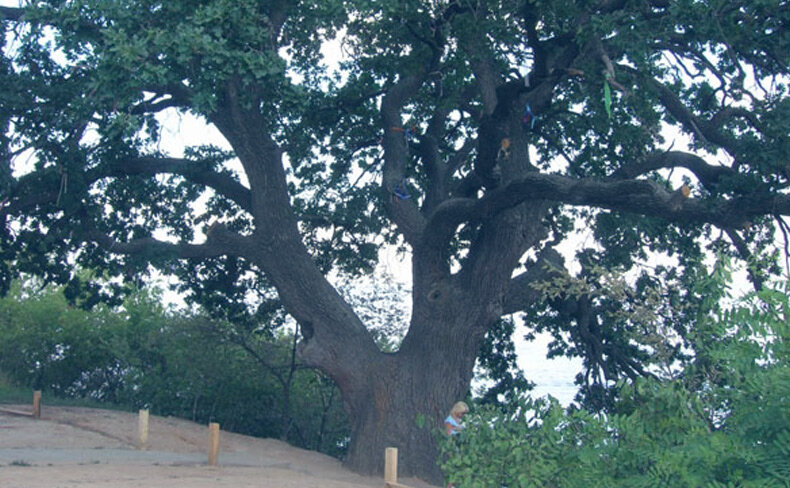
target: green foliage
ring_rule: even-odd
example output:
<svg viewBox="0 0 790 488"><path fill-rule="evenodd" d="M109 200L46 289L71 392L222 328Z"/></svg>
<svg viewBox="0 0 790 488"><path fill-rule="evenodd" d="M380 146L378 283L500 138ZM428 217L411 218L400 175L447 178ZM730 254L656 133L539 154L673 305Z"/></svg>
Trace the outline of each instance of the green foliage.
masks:
<svg viewBox="0 0 790 488"><path fill-rule="evenodd" d="M550 332L555 339L549 346L549 357L565 354L582 358L584 370L577 379L586 406L595 409L605 409L611 406L614 394L609 387L622 377L633 378L650 374L665 377L672 376L687 360L688 332L709 307L701 303L702 296L715 301L721 294L702 293L687 285L687 277L678 276L675 269L667 266L658 266L650 273L644 270L634 277L627 276L624 268L605 266L597 263L597 256L587 256L585 268L581 276L572 276L567 273L556 273L552 278L534 286L549 302L561 303L566 300L573 300L590 310L598 310L596 319L585 322L578 317L565 314L546 314L528 315L528 320L535 324L537 330ZM687 264L684 274L690 276L705 269L701 262Z"/></svg>
<svg viewBox="0 0 790 488"><path fill-rule="evenodd" d="M2 316L3 331L2 352L0 356L0 367L18 383L28 385L34 389L43 389L55 384L57 393L64 393L67 388L79 380L80 375L86 371L92 372L100 364L113 368L110 349L100 338L103 334L108 335L115 333L116 322L106 320L105 310L99 311L90 320L87 313L67 306L62 293L41 292L28 297L25 290L18 287L10 297L3 299Z"/></svg>
<svg viewBox="0 0 790 488"><path fill-rule="evenodd" d="M651 375L670 376L698 360L698 384L718 383L701 359L722 334L707 321L706 294L691 291L708 250L748 259L757 289L777 271L774 239L790 210L789 34L787 0L652 0L646 2L555 0L23 0L21 8L0 10L0 293L23 272L62 286L69 302L89 308L101 302L117 305L154 271L177 278L188 303L203 305L212 322L133 314L134 334L108 315L105 322L82 326L75 311L60 311L39 330L14 328L8 338L23 352L9 368L32 382L145 401L212 416L223 384L254 395L246 370L282 387L321 388L322 379L305 377L288 359L292 343L275 331L285 318L280 299L306 330L305 359L342 382L346 402L367 431L372 404L354 399L382 375L351 375L357 367L390 368L390 362L424 361L398 371L415 371L460 358L458 371L431 370L448 383L440 395L457 396L469 386L475 354L497 382L491 398L525 385L523 376L512 368L511 330L500 315L525 311L530 327L555 335L550 353L583 357L585 405L615 414L619 379ZM387 244L413 251L413 335L393 341L378 326L403 314L374 306L379 322L347 306L353 300L324 278L372 272ZM546 254L570 248L583 270L539 291L528 288ZM212 130L217 146L169 147L170 121L187 119ZM112 381L132 373L149 397L126 391ZM159 385L186 393L177 401L155 396ZM409 419L422 407L417 400L394 414ZM576 224L588 234L588 244L570 242ZM412 388L424 378L395 376L402 388ZM396 438L419 443L400 420ZM212 362L227 365L227 378L203 367ZM286 367L272 369L263 358L282 355ZM373 469L372 453L350 450L368 458L354 465ZM657 255L669 262L650 270L644 263ZM187 342L210 351L200 360ZM244 368L245 353L255 357L256 367ZM626 285L607 278L613 274L629 277ZM431 357L417 346L438 347ZM721 366L712 349L708 363ZM405 186L409 199L395 193Z"/></svg>
<svg viewBox="0 0 790 488"><path fill-rule="evenodd" d="M668 146L661 128L668 125L688 136L694 149L727 152L733 171L710 170L689 182L696 198L743 196L757 202L788 186L784 154L788 153L787 38L782 0L726 2L685 1L645 7L628 3L592 9L582 2L485 0L480 2L343 0L298 2L206 0L200 1L81 0L25 2L24 22L3 38L2 77L2 146L11 157L1 168L0 195L16 202L3 217L14 224L3 231L0 289L6 289L21 270L70 287L70 295L88 306L130 291L122 286L98 287L70 272L72 261L115 277L142 279L154 269L181 277L183 289L213 312L227 304L229 319L239 321L251 291L272 288L250 257L179 259L176 252L135 251L124 255L103 252L92 237L98 232L122 243L153 237L156 231L187 244L198 240L197 228L217 219L241 234L264 231L214 177L250 181L233 162L235 150L210 146L185 148L182 164L173 169L162 145L164 119L190 116L223 127L217 115L233 104L256 140L271 137L287 155L288 196L307 247L321 271L365 272L375 268L379 246L398 242L398 234L384 208L380 107L383 95L407 75L426 78L403 108L402 121L422 136L409 145L402 171L410 191L428 216L441 199L470 197L464 191L481 149L475 138L481 135L481 61L500 90L503 114L532 93L540 83L549 83L539 129L522 135L530 158L520 165L576 178L618 178ZM712 229L692 218L669 222L638 207L635 215L556 205L546 222L556 233L572 217L585 218L601 251L593 257L603 265L631 267L649 251L666 253L679 261L678 273L690 272ZM759 267L776 272L769 248L774 236L773 219L755 219L742 232ZM448 262L460 262L478 233L475 224L466 221L441 249ZM667 167L645 169L645 178L672 190ZM160 167L124 172L126 162L140 158L160 162ZM30 188L48 188L48 197L38 204ZM503 95L507 85L523 86L512 101ZM446 164L450 172L433 183L435 168ZM657 84L662 82L677 103L669 103ZM436 66L424 77L420 70L435 60ZM29 165L17 164L29 150L32 155ZM328 59L329 42L341 59ZM561 75L569 68L585 77ZM428 197L432 187L447 193ZM436 150L422 151L433 138ZM576 197L565 197L564 203L578 204Z"/></svg>
<svg viewBox="0 0 790 488"><path fill-rule="evenodd" d="M553 399L524 399L505 411L482 408L467 418L465 432L444 442L442 466L449 482L464 487L674 487L763 487L790 486L790 366L787 346L790 338L790 305L786 284L751 295L735 305L706 313L693 334L694 357L677 378L665 381L645 378L619 384L615 412L595 415L573 407L566 412ZM721 276L714 275L705 285L722 284Z"/></svg>
<svg viewBox="0 0 790 488"><path fill-rule="evenodd" d="M553 2L341 1L299 2L282 11L282 2L234 1L171 2L83 0L70 2L26 2L25 24L3 48L3 103L11 115L3 121L3 145L10 154L21 148L35 148L34 172L40 185L63 189L56 200L33 211L20 232L4 242L9 256L26 255L17 266L65 284L67 250L80 244L68 233L94 227L121 241L150 236L157 227L188 243L205 217L190 204L202 196L210 200L208 212L235 227L248 229L252 222L227 197L204 193L196 175L209 170L239 178L227 163L193 147L185 150L191 170L158 178L145 173L91 181L86 171L102 169L136 156L161 158L162 122L159 112L169 108L180 116L194 114L209 122L223 101L224 87L236 80L241 109L255 108L261 115L259 128L287 148L292 173L291 196L307 242L324 270L334 266L348 272L372 269L382 233L388 243L397 239L381 207L379 106L382 94L406 73L417 73L431 55L432 43L446 42L440 63L405 110L404 119L422 132L438 108L459 119L445 122L437 156L446 161L480 129L473 116L482 101L468 91L476 83L475 54L462 48L469 39L486 40L482 56L488 56L499 83L511 82L530 71L536 82L547 77L536 59L544 57L538 41L555 50L549 58L575 56L573 68L586 76L557 79L553 99L534 141L536 167L549 168L561 157L568 161L567 175L607 177L662 147L661 123L669 124L700 139L695 143L708 149L712 143L660 107L658 94L647 78L663 80L687 103L690 116L721 121L722 142L740 169L713 189L697 186L700 193L755 189L781 189L788 183L783 155L787 153L786 53L781 1L704 3L687 1L643 8L629 4L590 12L583 3ZM699 246L688 240L702 230L691 224L664 234L667 223L654 221L633 232L634 219L609 219L593 212L587 216L607 250L625 260L645 246L671 248L694 254ZM162 270L187 272L191 266L174 266L172 256L119 257L102 255L92 248L76 257L85 267L102 264L113 275L146 274L141 262L151 262ZM415 143L405 171L415 197L426 195L431 176ZM600 38L618 73L603 72L599 54L574 52L571 46L588 49ZM473 151L451 176L455 182L472 171ZM342 59L326 59L326 41L340 43ZM34 242L41 229L48 229L53 242ZM4 167L7 189L12 183L11 167ZM751 111L749 116L728 110L732 105ZM464 254L464 245L451 250L455 258ZM627 239L625 247L614 245L617 235ZM6 287L17 273L2 274ZM613 75L625 90L613 90ZM649 177L666 182L654 172Z"/></svg>
<svg viewBox="0 0 790 488"><path fill-rule="evenodd" d="M31 388L23 388L15 386L12 381L8 378L6 374L0 371L0 403L28 403L31 399Z"/></svg>
<svg viewBox="0 0 790 488"><path fill-rule="evenodd" d="M140 291L127 298L119 309L100 306L90 312L69 306L61 291L32 282L24 286L16 285L9 296L0 301L0 369L3 373L0 401L29 401L32 389L42 389L58 401L86 399L108 407L147 408L158 415L172 415L200 422L219 421L228 430L256 436L282 438L300 446L336 455L342 454L348 433L347 422L335 385L317 372L290 365L293 337L289 334L253 334L242 341L243 325L235 328L226 322L217 322L198 315L164 309L156 292ZM293 377L285 384L281 373L290 369Z"/></svg>

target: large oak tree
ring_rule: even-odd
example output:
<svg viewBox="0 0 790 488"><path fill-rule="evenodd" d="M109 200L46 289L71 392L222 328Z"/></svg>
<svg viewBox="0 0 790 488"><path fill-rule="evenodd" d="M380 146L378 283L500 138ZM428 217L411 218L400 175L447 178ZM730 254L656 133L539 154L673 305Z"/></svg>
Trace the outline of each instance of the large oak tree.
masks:
<svg viewBox="0 0 790 488"><path fill-rule="evenodd" d="M785 0L293 0L50 0L0 8L5 32L0 70L2 274L5 285L21 270L67 284L72 298L85 304L120 291L115 277L134 278L153 268L178 275L192 298L239 316L252 304L271 307L270 287L301 327L300 359L326 372L341 389L353 429L346 464L363 473L381 470L384 446L401 447L401 472L435 479L436 427L452 403L467 394L481 341L503 315L538 310L568 334L570 351L583 355L602 381L647 372L629 331L606 319L599 308L617 306L582 294L540 293L532 284L564 272L557 248L577 221L590 229L592 249L579 249L584 271L595 265L628 270L656 251L671 263L641 274L643 280L673 279L692 272L706 244L755 262L750 277L757 287L774 262L767 246L789 212L788 9ZM335 271L360 272L373 268L379 246L400 245L410 252L413 278L410 327L397 352L382 352L361 319L326 278ZM195 117L218 130L225 143L171 151L161 143L162 123L178 114ZM71 268L102 270L102 280L86 284Z"/></svg>

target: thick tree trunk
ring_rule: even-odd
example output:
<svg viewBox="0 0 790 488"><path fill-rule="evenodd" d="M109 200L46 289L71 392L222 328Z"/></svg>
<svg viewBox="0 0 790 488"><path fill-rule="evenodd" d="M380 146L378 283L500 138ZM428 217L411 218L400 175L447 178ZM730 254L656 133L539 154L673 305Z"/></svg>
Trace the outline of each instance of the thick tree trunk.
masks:
<svg viewBox="0 0 790 488"><path fill-rule="evenodd" d="M401 476L415 476L434 483L441 483L441 474L437 465L438 443L442 433L442 422L455 402L464 399L468 393L479 348L486 332L502 314L505 291L524 246L545 236L545 231L541 224L542 207L528 212L514 211L498 226L482 230L480 240L488 245L474 249L467 264L475 271L471 274L459 273L455 275L441 272L441 267L431 262L435 255L417 252L413 256L413 314L409 330L397 354L380 354L374 359L362 362L359 373L349 378L348 384L338 383L350 413L352 441L346 463L355 471L371 474L383 472L384 453L385 447L397 447L399 451L399 470Z"/></svg>
<svg viewBox="0 0 790 488"><path fill-rule="evenodd" d="M475 359L485 328L478 320L479 314L463 306L449 308L435 307L429 322L416 313L409 336L396 354L381 353L378 358L361 367L358 374L349 379L348 384L338 384L350 413L351 431L351 443L346 460L347 466L357 472L368 474L381 474L383 470L385 447L399 448L399 475L414 476L438 484L442 478L437 462L439 439L442 435L442 422L454 403L465 398L472 378ZM443 308L445 313L435 312Z"/></svg>
<svg viewBox="0 0 790 488"><path fill-rule="evenodd" d="M378 367L368 368L356 389L345 393L351 414L351 443L346 460L347 466L357 472L368 474L379 474L383 472L385 447L395 447L399 449L399 476L414 476L437 483L442 479L437 463L438 443L443 419L455 401L463 400L469 385L470 370L463 374L438 355L406 360L390 354Z"/></svg>

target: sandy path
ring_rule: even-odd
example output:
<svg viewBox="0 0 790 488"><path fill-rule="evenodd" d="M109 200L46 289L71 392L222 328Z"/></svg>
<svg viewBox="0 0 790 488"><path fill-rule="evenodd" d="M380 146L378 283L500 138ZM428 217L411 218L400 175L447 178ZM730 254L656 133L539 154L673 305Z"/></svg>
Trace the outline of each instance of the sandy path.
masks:
<svg viewBox="0 0 790 488"><path fill-rule="evenodd" d="M339 461L321 454L296 448L276 440L255 438L226 432L221 433L219 461L217 468L208 466L208 427L179 419L151 416L149 423L149 448L144 451L136 449L138 415L133 413L74 407L44 407L41 420L5 413L8 409L30 411L30 406L0 405L0 488L192 488L211 487L302 488L351 488L384 487L382 478L362 477L344 469ZM398 480L417 488L431 488L418 480Z"/></svg>

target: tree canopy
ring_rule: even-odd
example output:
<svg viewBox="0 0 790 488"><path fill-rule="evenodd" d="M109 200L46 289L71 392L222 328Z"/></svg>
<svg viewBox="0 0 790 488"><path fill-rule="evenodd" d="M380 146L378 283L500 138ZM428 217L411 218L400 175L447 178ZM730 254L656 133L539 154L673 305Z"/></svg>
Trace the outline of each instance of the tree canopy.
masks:
<svg viewBox="0 0 790 488"><path fill-rule="evenodd" d="M252 320L281 304L301 325L300 359L326 372L339 386L352 424L347 465L364 473L381 469L384 446L401 446L403 472L436 478L436 438L414 418L437 420L467 391L480 344L502 316L526 311L531 326L553 330L562 338L555 350L585 357L590 392L620 377L645 375L658 343L638 339L673 335L682 339L694 322L674 312L646 333L629 309L660 282L664 306L700 299L686 284L698 274L707 247L748 260L755 288L777 269L774 239L789 212L788 8L783 0L575 0L199 0L52 0L0 8L3 27L0 193L2 281L5 287L22 270L65 285L71 298L87 306L124 291L120 279L135 279L154 269L179 276L188 295L235 320ZM381 350L361 319L326 278L336 271L363 273L374 267L381 245L400 245L411 253L412 309L408 330L397 352ZM575 224L590 232L588 244L572 244L582 269L575 278L594 283L601 269L637 270L633 287L618 300L582 289L576 294L534 284L547 281L572 284L558 247L572 237ZM195 117L218 131L224 143L173 150L161 144L164 120L175 115ZM101 281L85 280L72 271L75 264L98 271ZM659 267L640 266L656 253L665 259Z"/></svg>

